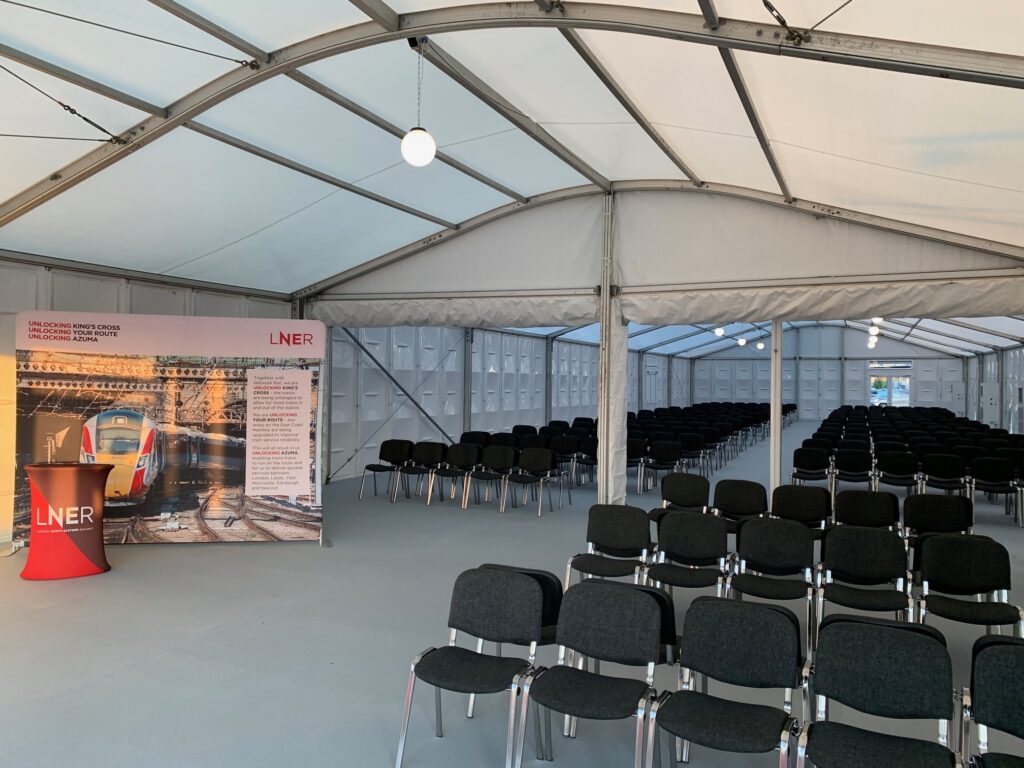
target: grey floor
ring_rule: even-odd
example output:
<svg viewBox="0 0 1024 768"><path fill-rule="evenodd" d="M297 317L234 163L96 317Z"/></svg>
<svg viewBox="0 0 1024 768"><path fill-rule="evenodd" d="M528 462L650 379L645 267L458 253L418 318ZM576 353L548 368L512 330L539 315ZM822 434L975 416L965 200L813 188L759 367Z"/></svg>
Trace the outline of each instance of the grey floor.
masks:
<svg viewBox="0 0 1024 768"><path fill-rule="evenodd" d="M326 492L325 529L331 548L295 543L228 545L123 546L107 548L113 571L81 580L30 583L18 578L24 554L0 560L0 709L3 726L2 766L137 768L223 766L386 766L393 763L409 659L424 647L446 642L447 603L454 578L462 570L490 560L563 572L567 557L583 548L586 513L595 493L587 487L574 494L574 505L537 518L533 510L519 509L499 517L492 506L461 511L452 503L424 507L421 500L356 502L356 486L348 481L331 485ZM405 766L499 766L503 756L506 697L483 697L472 720L464 717L465 696L445 695L446 738L434 738L430 689L422 685L415 700ZM575 741L555 736L555 761L561 766L630 766L632 723L583 723ZM1015 577L1023 577L1024 532L1012 527L999 506L980 506L977 531L1003 540L1013 555ZM767 444L759 442L715 476L767 480ZM944 623L959 686L966 683L973 630ZM693 766L771 766L774 758L721 755L694 747ZM814 425L800 422L783 432L787 456ZM931 724L913 722L897 731L931 738ZM741 692L745 700L779 703L776 692ZM994 746L1024 754L1021 742L994 735ZM836 717L863 724L867 718L835 707ZM648 508L657 504L653 493L630 500ZM670 688L674 676L662 669L655 683ZM553 650L541 650L539 663L554 663ZM535 765L532 743L528 741L525 764ZM727 687L712 684L712 692L729 695ZM677 605L681 621L686 602Z"/></svg>

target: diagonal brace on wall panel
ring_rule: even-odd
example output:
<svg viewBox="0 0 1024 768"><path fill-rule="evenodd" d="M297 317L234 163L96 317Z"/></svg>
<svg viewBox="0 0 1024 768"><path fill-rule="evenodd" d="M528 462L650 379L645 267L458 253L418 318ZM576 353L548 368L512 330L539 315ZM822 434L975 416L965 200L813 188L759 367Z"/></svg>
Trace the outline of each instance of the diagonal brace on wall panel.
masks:
<svg viewBox="0 0 1024 768"><path fill-rule="evenodd" d="M456 442L398 380L348 328L341 328L353 342L373 363L402 393L413 406L423 414L425 418L429 421L451 445Z"/></svg>

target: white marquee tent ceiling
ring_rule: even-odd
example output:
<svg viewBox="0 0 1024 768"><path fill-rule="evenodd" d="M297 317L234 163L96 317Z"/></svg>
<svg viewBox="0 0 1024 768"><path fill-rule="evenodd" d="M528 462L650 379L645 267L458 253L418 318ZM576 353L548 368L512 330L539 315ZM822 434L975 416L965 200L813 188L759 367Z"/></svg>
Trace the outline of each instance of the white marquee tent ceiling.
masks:
<svg viewBox="0 0 1024 768"><path fill-rule="evenodd" d="M741 194L795 199L937 230L997 254L1024 255L1024 60L1019 39L1024 7L1014 0L996 0L969 9L954 0L779 0L775 3L793 28L818 30L796 47L757 0L718 0L720 50L701 16L712 3L689 0L570 4L546 14L532 2L447 8L450 0L394 0L390 8L376 0L296 0L284 6L240 0L90 0L0 0L0 93L0 247L11 257L26 254L288 294L490 211L566 188L653 179L729 186ZM421 119L437 139L442 155L425 169L401 162L398 138L416 122L416 54L403 39L410 30L429 30ZM974 352L1017 342L958 326L958 350ZM18 78L57 98L129 143L120 147ZM910 320L909 340L949 343L932 322ZM893 60L862 67L822 62L816 51ZM221 59L59 16L70 15L225 57ZM631 338L634 349L673 337L666 328ZM707 340L697 336L652 350L676 353ZM999 318L1009 336L1024 336L1020 322ZM916 71L931 66L954 74L932 78ZM561 17L578 21L573 29L553 27ZM754 49L775 44L777 57ZM256 70L237 63L256 59Z"/></svg>

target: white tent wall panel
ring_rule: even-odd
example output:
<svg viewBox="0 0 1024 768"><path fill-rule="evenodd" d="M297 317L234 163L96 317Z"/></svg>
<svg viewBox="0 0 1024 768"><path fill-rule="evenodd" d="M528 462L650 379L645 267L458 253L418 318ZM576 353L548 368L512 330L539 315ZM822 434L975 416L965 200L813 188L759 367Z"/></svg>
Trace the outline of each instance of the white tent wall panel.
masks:
<svg viewBox="0 0 1024 768"><path fill-rule="evenodd" d="M597 415L598 381L598 347L594 345L557 341L553 343L552 356L552 404L551 413L552 419L569 421L578 416L587 416L594 419Z"/></svg>
<svg viewBox="0 0 1024 768"><path fill-rule="evenodd" d="M669 360L668 356L649 353L643 355L643 367L644 379L642 383L643 389L643 408L650 410L657 408L669 406L668 390Z"/></svg>
<svg viewBox="0 0 1024 768"><path fill-rule="evenodd" d="M672 382L669 406L685 407L691 404L691 391L690 378L692 365L690 360L676 357L669 357L669 370Z"/></svg>
<svg viewBox="0 0 1024 768"><path fill-rule="evenodd" d="M998 357L996 353L988 353L983 355L981 359L980 388L980 421L994 427L999 427L1000 417L999 391L1003 384L999 381L999 368Z"/></svg>
<svg viewBox="0 0 1024 768"><path fill-rule="evenodd" d="M381 442L392 438L416 441L448 441L424 414L412 404L389 377L339 329L332 329L331 392L331 449L330 472L335 479L358 476L366 464L376 462ZM364 328L354 332L365 347L453 439L457 440L462 431L464 334L461 329L433 327L396 327L392 328Z"/></svg>
<svg viewBox="0 0 1024 768"><path fill-rule="evenodd" d="M1004 427L1015 433L1024 433L1024 348L1017 347L1003 352L1004 358L1004 412L1005 416Z"/></svg>
<svg viewBox="0 0 1024 768"><path fill-rule="evenodd" d="M639 389L638 385L639 375L638 367L639 363L639 352L627 352L626 375L626 389L627 411L631 411L636 412L639 407Z"/></svg>
<svg viewBox="0 0 1024 768"><path fill-rule="evenodd" d="M966 360L967 370L966 416L971 419L978 420L980 417L980 359L977 355Z"/></svg>
<svg viewBox="0 0 1024 768"><path fill-rule="evenodd" d="M186 287L167 286L143 281L95 275L0 260L0 455L13 457L15 449L15 318L18 311L47 310L109 312L151 312L165 314L218 315L289 318L291 309L289 302L229 294L217 294ZM13 466L0 466L0 542L10 541L13 503ZM222 297L229 312L214 312L216 297Z"/></svg>
<svg viewBox="0 0 1024 768"><path fill-rule="evenodd" d="M491 331L476 331L473 336L472 355L472 429L493 432L508 432L517 424L541 425L544 419L545 399L545 342L544 338Z"/></svg>

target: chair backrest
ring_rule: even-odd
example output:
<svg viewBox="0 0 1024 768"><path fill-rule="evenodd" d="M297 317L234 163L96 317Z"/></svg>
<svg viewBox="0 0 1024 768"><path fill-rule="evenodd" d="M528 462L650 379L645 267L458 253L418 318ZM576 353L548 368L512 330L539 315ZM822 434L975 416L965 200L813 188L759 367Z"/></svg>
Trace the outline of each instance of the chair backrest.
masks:
<svg viewBox="0 0 1024 768"><path fill-rule="evenodd" d="M524 435L537 435L537 428L532 425L518 424L513 426L511 432L518 437Z"/></svg>
<svg viewBox="0 0 1024 768"><path fill-rule="evenodd" d="M708 479L700 475L679 473L671 473L664 476L661 481L662 500L674 506L684 508L706 507L709 503L710 485Z"/></svg>
<svg viewBox="0 0 1024 768"><path fill-rule="evenodd" d="M972 460L971 467L971 475L975 480L990 483L1000 483L1008 485L1014 480L1015 473L1013 464L1006 458L990 456L980 456Z"/></svg>
<svg viewBox="0 0 1024 768"><path fill-rule="evenodd" d="M912 494L905 499L903 508L904 524L907 528L917 533L938 533L967 532L974 525L973 503L971 499L965 496L956 496L936 494Z"/></svg>
<svg viewBox="0 0 1024 768"><path fill-rule="evenodd" d="M626 443L627 460L635 460L642 459L646 454L646 440L642 438L629 438Z"/></svg>
<svg viewBox="0 0 1024 768"><path fill-rule="evenodd" d="M517 465L519 469L529 473L538 474L544 474L556 468L556 463L554 454L550 449L541 447L526 447L520 453L519 460Z"/></svg>
<svg viewBox="0 0 1024 768"><path fill-rule="evenodd" d="M714 496L714 507L726 515L735 517L760 515L768 510L767 493L763 485L754 481L727 479L718 481L715 487Z"/></svg>
<svg viewBox="0 0 1024 768"><path fill-rule="evenodd" d="M608 583L587 580L570 587L563 596L556 637L558 643L591 658L627 665L643 665L657 662L659 657L662 616L661 606L653 597L639 590L618 588Z"/></svg>
<svg viewBox="0 0 1024 768"><path fill-rule="evenodd" d="M569 428L570 426L569 422L564 420L549 420L548 426L552 428L561 428L563 431Z"/></svg>
<svg viewBox="0 0 1024 768"><path fill-rule="evenodd" d="M1024 699L1024 639L990 635L978 639L973 646L971 680L972 716L976 722L1024 739L1024 708L1021 704Z"/></svg>
<svg viewBox="0 0 1024 768"><path fill-rule="evenodd" d="M447 448L446 444L438 442L425 441L414 444L411 453L411 460L416 464L422 466L435 466L441 463L445 460Z"/></svg>
<svg viewBox="0 0 1024 768"><path fill-rule="evenodd" d="M680 443L673 440L656 440L650 443L648 452L651 459L658 462L677 462L681 457L682 447Z"/></svg>
<svg viewBox="0 0 1024 768"><path fill-rule="evenodd" d="M834 458L834 466L838 471L854 473L862 473L871 470L873 463L872 457L870 451L866 449L837 449Z"/></svg>
<svg viewBox="0 0 1024 768"><path fill-rule="evenodd" d="M518 438L514 434L501 432L489 435L488 446L499 446L516 447Z"/></svg>
<svg viewBox="0 0 1024 768"><path fill-rule="evenodd" d="M922 469L925 474L940 479L956 479L964 477L966 470L965 460L960 456L951 454L937 453L931 453L924 456L922 460Z"/></svg>
<svg viewBox="0 0 1024 768"><path fill-rule="evenodd" d="M489 564L481 564L480 569L496 569L510 571L526 575L534 579L541 588L543 597L542 626L551 628L557 624L563 591L562 583L558 576L548 571L524 568L500 564Z"/></svg>
<svg viewBox="0 0 1024 768"><path fill-rule="evenodd" d="M838 443L837 448L839 450L851 450L870 451L870 443L867 439L867 435L865 433L864 439L856 439L849 436Z"/></svg>
<svg viewBox="0 0 1024 768"><path fill-rule="evenodd" d="M887 453L901 453L908 452L908 448L907 444L894 437L894 439L881 439L877 440L874 446L874 450L877 456Z"/></svg>
<svg viewBox="0 0 1024 768"><path fill-rule="evenodd" d="M933 627L889 620L836 614L822 619L813 675L813 689L815 693L869 714L898 719L952 719L953 709L951 660L943 636Z"/></svg>
<svg viewBox="0 0 1024 768"><path fill-rule="evenodd" d="M928 583L929 589L949 594L962 595L973 595L1011 588L1011 569L1008 551L1002 544L988 537L958 534L930 534L920 540L921 556L921 578Z"/></svg>
<svg viewBox="0 0 1024 768"><path fill-rule="evenodd" d="M460 573L453 588L448 623L449 627L492 642L504 642L526 645L541 639L543 604L543 591L537 580L524 574L498 569L476 568Z"/></svg>
<svg viewBox="0 0 1024 768"><path fill-rule="evenodd" d="M801 522L805 524L817 524L827 520L831 512L831 500L828 490L822 487L791 485L782 485L774 489L772 496L771 513L774 517Z"/></svg>
<svg viewBox="0 0 1024 768"><path fill-rule="evenodd" d="M892 452L889 451L877 454L876 468L881 472L897 476L915 476L918 469L918 459L914 454L907 451Z"/></svg>
<svg viewBox="0 0 1024 768"><path fill-rule="evenodd" d="M559 435L551 437L549 447L558 456L571 456L580 451L580 439L576 437L567 435Z"/></svg>
<svg viewBox="0 0 1024 768"><path fill-rule="evenodd" d="M472 443L458 443L451 446L447 449L446 459L447 463L458 469L469 470L479 463L482 450L478 444Z"/></svg>
<svg viewBox="0 0 1024 768"><path fill-rule="evenodd" d="M543 435L528 433L519 435L517 441L517 445L522 451L530 448L548 448L550 437Z"/></svg>
<svg viewBox="0 0 1024 768"><path fill-rule="evenodd" d="M899 499L895 494L881 491L847 490L837 494L835 500L835 519L837 523L868 527L888 527L896 525L899 520Z"/></svg>
<svg viewBox="0 0 1024 768"><path fill-rule="evenodd" d="M906 552L901 536L886 529L846 525L828 528L822 542L822 560L827 571L831 571L835 579L863 584L885 584L906 576Z"/></svg>
<svg viewBox="0 0 1024 768"><path fill-rule="evenodd" d="M795 470L812 471L823 471L829 468L830 460L830 455L829 451L822 448L805 447L794 450L793 459L793 466Z"/></svg>
<svg viewBox="0 0 1024 768"><path fill-rule="evenodd" d="M464 443L474 443L479 445L482 447L486 447L489 443L490 434L488 432L480 431L470 431L462 433L459 442Z"/></svg>
<svg viewBox="0 0 1024 768"><path fill-rule="evenodd" d="M661 520L658 527L658 542L659 550L672 560L686 565L703 566L713 565L728 555L728 523L719 517L689 510L670 510Z"/></svg>
<svg viewBox="0 0 1024 768"><path fill-rule="evenodd" d="M732 685L761 688L794 688L798 686L798 671L802 662L800 625L796 615L784 607L703 596L693 601L685 616L679 665Z"/></svg>
<svg viewBox="0 0 1024 768"><path fill-rule="evenodd" d="M605 581L594 578L588 578L583 582L595 582L607 587L614 587L641 591L655 599L659 606L661 617L660 644L674 646L680 641L676 629L675 611L673 599L669 593L663 589L649 585L639 585L625 582Z"/></svg>
<svg viewBox="0 0 1024 768"><path fill-rule="evenodd" d="M626 505L596 504L589 509L587 532L587 540L598 552L617 557L639 557L643 550L651 551L650 520L643 509Z"/></svg>
<svg viewBox="0 0 1024 768"><path fill-rule="evenodd" d="M489 445L483 449L481 463L488 469L494 471L504 472L516 466L517 460L517 451L514 447L506 445Z"/></svg>
<svg viewBox="0 0 1024 768"><path fill-rule="evenodd" d="M742 523L737 533L737 547L739 556L749 569L771 575L789 575L798 574L814 567L814 538L810 530L801 522L772 518L751 518Z"/></svg>
<svg viewBox="0 0 1024 768"><path fill-rule="evenodd" d="M382 442L378 454L381 461L397 465L402 464L409 460L413 446L412 441L399 439L390 439Z"/></svg>
<svg viewBox="0 0 1024 768"><path fill-rule="evenodd" d="M680 445L684 452L699 452L704 449L705 443L703 435L690 431L681 431L676 434L676 440Z"/></svg>
<svg viewBox="0 0 1024 768"><path fill-rule="evenodd" d="M826 451L826 453L830 454L833 447L832 441L819 438L808 438L802 441L801 447L803 448L818 449Z"/></svg>

